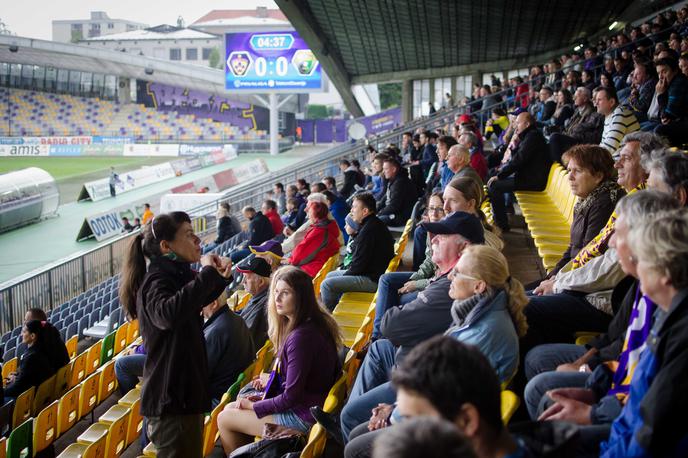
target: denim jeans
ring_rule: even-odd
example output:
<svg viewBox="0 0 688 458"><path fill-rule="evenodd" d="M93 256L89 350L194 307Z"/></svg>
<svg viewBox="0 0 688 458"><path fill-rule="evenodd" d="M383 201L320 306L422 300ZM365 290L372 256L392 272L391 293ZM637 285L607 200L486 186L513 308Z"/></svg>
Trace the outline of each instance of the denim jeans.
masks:
<svg viewBox="0 0 688 458"><path fill-rule="evenodd" d="M540 373L534 377L528 382L524 391L524 398L528 412L532 420L535 421L541 412L539 408L542 399L547 391L558 388L579 388L584 387L590 373L584 372L567 372L549 371Z"/></svg>
<svg viewBox="0 0 688 458"><path fill-rule="evenodd" d="M377 282L373 282L370 278L364 276L344 275L346 271L340 269L329 273L324 280L321 285L320 291L323 304L332 312L340 299L342 294L348 292L370 292L374 293L377 289Z"/></svg>
<svg viewBox="0 0 688 458"><path fill-rule="evenodd" d="M372 431L368 431L368 422L364 422L353 429L349 437L349 441L344 450L344 458L370 458L372 455L374 441L379 435L384 434L387 428L384 428Z"/></svg>
<svg viewBox="0 0 688 458"><path fill-rule="evenodd" d="M380 330L382 319L386 311L395 306L407 303L417 296L417 292L401 295L397 292L410 278L413 272L394 272L385 274L381 276L378 285L376 303L376 312L373 326L372 337L377 340L382 337Z"/></svg>
<svg viewBox="0 0 688 458"><path fill-rule="evenodd" d="M396 394L389 381L390 373L395 363L395 348L390 341L383 339L372 343L358 373L349 398L341 413L341 425L345 443L354 428L370 419L372 410L379 403L393 404L396 400Z"/></svg>
<svg viewBox="0 0 688 458"><path fill-rule="evenodd" d="M573 344L547 344L537 346L528 352L524 361L524 367L526 378L529 380L541 373L555 371L559 365L572 362L584 355L587 352L584 346Z"/></svg>
<svg viewBox="0 0 688 458"><path fill-rule="evenodd" d="M246 248L242 249L241 249L231 252L230 257L233 264L235 264L239 262L251 254L251 253L250 249Z"/></svg>
<svg viewBox="0 0 688 458"><path fill-rule="evenodd" d="M114 368L120 391L124 395L136 386L139 380L139 377L143 377L143 371L146 358L146 354L131 354L116 359L115 366Z"/></svg>

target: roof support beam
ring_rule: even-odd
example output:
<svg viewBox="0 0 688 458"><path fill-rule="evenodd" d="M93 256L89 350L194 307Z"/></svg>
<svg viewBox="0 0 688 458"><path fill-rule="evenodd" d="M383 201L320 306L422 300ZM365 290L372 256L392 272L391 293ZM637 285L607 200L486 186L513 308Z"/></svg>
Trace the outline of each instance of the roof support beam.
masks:
<svg viewBox="0 0 688 458"><path fill-rule="evenodd" d="M364 114L351 89L351 79L335 49L331 49L327 42L323 41L325 35L318 25L318 21L313 16L307 3L301 0L275 0L275 2L301 36L308 44L318 60L323 69L337 89L349 112L355 117L363 116Z"/></svg>

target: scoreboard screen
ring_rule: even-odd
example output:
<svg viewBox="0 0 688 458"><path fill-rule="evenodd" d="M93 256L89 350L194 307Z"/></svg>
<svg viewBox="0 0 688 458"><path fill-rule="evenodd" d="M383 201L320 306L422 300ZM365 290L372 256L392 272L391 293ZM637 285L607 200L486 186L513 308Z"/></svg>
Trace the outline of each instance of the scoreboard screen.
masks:
<svg viewBox="0 0 688 458"><path fill-rule="evenodd" d="M294 30L289 32L253 33L233 33L225 35L226 53L225 75L226 89L230 91L259 92L307 92L320 91L322 87L322 72L319 63L302 38Z"/></svg>

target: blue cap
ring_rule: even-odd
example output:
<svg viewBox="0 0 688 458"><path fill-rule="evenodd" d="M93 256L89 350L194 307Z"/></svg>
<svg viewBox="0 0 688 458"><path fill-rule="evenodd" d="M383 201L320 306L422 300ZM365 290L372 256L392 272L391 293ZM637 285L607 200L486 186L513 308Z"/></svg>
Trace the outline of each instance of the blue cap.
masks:
<svg viewBox="0 0 688 458"><path fill-rule="evenodd" d="M484 229L479 219L474 215L461 211L452 213L436 223L426 222L421 224L430 234L457 234L474 244L484 244Z"/></svg>

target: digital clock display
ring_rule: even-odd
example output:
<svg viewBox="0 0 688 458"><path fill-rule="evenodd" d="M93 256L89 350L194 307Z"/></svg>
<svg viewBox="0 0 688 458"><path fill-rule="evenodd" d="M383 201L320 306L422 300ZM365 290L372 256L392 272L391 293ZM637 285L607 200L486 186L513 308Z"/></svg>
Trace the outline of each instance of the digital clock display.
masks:
<svg viewBox="0 0 688 458"><path fill-rule="evenodd" d="M226 89L231 91L254 92L309 92L322 90L322 72L317 60L302 38L294 31L288 32L254 33L241 33L225 34L226 50L226 63L225 67Z"/></svg>

